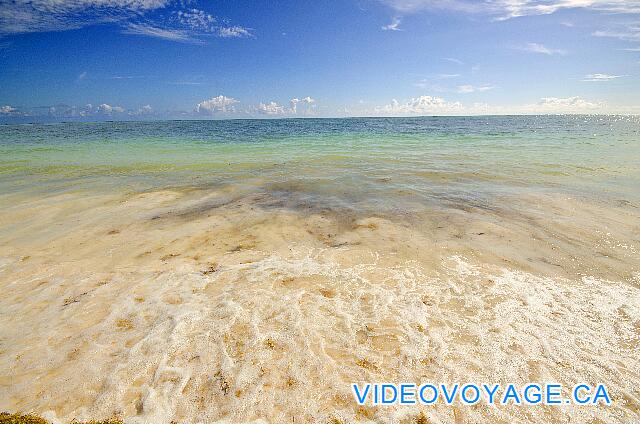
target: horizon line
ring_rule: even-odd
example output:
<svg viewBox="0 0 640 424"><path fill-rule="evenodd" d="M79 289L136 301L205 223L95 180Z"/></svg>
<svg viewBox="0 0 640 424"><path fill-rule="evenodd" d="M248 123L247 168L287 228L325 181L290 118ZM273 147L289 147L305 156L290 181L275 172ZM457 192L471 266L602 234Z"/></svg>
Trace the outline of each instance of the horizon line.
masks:
<svg viewBox="0 0 640 424"><path fill-rule="evenodd" d="M315 120L356 119L407 119L430 118L471 118L494 117L541 117L564 116L622 116L635 117L640 116L640 113L537 113L521 113L519 114L485 114L463 115L410 115L388 116L381 115L343 116L326 116L320 117L316 116L276 117L249 117L227 118L192 119L188 118L182 119L150 119L142 120L130 119L108 120L91 120L85 121L80 119L72 120L61 120L17 122L2 122L0 119L0 125L28 125L41 124L45 125L60 124L69 124L73 123L82 124L121 123L165 122L200 122L223 121L273 121L296 120Z"/></svg>

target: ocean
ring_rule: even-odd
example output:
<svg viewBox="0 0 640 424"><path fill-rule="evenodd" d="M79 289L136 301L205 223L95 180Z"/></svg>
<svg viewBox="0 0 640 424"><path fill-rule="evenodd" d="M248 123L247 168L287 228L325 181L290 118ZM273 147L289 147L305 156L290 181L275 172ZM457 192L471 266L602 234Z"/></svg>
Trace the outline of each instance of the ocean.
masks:
<svg viewBox="0 0 640 424"><path fill-rule="evenodd" d="M640 420L640 123L639 116L509 116L125 122L0 125L0 373L0 410L33 412L60 422L117 416L131 423L192 422L413 422L423 418L432 422L630 422ZM376 407L356 405L350 383L419 382L495 383L557 382L567 387L583 382L607 384L613 405L547 407L401 406Z"/></svg>

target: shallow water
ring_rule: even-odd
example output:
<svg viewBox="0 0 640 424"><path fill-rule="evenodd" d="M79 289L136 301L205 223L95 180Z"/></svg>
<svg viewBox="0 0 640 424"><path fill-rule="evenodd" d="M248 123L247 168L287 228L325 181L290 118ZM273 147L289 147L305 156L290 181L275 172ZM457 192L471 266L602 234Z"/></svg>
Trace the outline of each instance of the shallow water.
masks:
<svg viewBox="0 0 640 424"><path fill-rule="evenodd" d="M631 422L640 419L640 189L640 118L605 116L508 117L170 122L0 126L0 410L35 412L57 421L120 416L131 422L293 421L398 422L422 414L434 422L526 421ZM612 406L512 407L357 407L349 389L352 382L542 382L606 384L614 398Z"/></svg>

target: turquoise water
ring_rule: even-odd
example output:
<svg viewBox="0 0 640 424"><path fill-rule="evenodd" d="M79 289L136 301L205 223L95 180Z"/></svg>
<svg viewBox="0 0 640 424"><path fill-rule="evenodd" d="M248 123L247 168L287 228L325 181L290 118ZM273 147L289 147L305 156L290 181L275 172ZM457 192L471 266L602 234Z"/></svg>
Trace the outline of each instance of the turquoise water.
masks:
<svg viewBox="0 0 640 424"><path fill-rule="evenodd" d="M45 125L6 125L0 127L0 190L10 192L25 190L64 190L70 188L124 187L136 190L172 186L201 186L234 184L250 190L293 193L321 201L334 201L349 204L365 202L377 207L390 202L420 202L446 198L485 199L494 195L529 190L549 190L636 201L640 196L640 120L637 116L497 116L493 117L455 117L196 121L69 123Z"/></svg>

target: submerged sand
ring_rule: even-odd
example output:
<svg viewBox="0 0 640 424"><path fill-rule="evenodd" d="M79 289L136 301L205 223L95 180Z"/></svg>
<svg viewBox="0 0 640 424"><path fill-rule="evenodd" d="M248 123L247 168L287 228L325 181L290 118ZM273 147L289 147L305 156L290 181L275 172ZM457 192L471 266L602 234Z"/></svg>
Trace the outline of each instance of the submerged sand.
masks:
<svg viewBox="0 0 640 424"><path fill-rule="evenodd" d="M4 195L0 223L0 410L34 412L56 423L118 416L132 423L205 422L410 422L420 416L431 422L632 422L640 420L640 227L640 208L628 202L608 203L556 194L524 194L478 204L454 199L393 211L359 211L312 201L293 190L243 192L231 187L183 188L143 191L100 191L72 190L36 197L18 193ZM540 382L606 384L614 401L611 406L429 406L357 407L349 386L353 382L517 383Z"/></svg>

